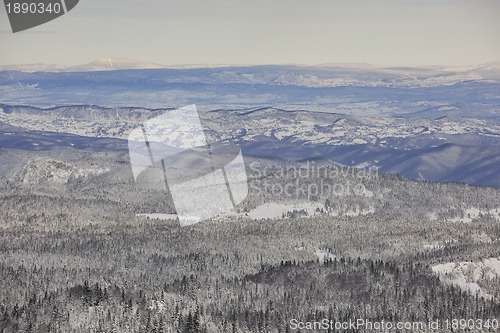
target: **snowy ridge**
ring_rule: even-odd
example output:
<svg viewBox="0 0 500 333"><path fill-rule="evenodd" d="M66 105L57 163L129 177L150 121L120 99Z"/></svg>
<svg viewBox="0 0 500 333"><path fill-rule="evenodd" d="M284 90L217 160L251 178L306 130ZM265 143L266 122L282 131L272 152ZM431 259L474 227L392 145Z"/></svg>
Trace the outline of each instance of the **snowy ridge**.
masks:
<svg viewBox="0 0 500 333"><path fill-rule="evenodd" d="M21 171L19 176L21 184L28 185L62 185L67 183L70 178L78 178L87 177L91 175L99 175L110 171L106 168L78 167L58 160L42 158L36 158L38 159L31 160L27 162Z"/></svg>

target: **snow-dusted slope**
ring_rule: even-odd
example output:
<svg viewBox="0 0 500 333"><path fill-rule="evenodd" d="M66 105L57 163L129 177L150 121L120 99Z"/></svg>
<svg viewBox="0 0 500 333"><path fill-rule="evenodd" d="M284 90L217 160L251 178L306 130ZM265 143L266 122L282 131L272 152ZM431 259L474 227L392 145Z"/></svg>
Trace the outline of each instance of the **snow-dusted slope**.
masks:
<svg viewBox="0 0 500 333"><path fill-rule="evenodd" d="M443 282L455 285L465 290L484 298L490 299L495 298L490 291L485 289L480 285L482 281L497 279L500 277L500 258L488 258L478 262L463 262L438 264L432 267L433 272L437 274Z"/></svg>
<svg viewBox="0 0 500 333"><path fill-rule="evenodd" d="M27 162L24 166L19 175L19 180L22 184L27 186L34 185L39 186L43 185L48 186L58 186L66 184L70 177L76 178L87 177L90 175L99 175L109 171L109 169L103 168L92 168L75 166L58 160L42 158L38 158Z"/></svg>

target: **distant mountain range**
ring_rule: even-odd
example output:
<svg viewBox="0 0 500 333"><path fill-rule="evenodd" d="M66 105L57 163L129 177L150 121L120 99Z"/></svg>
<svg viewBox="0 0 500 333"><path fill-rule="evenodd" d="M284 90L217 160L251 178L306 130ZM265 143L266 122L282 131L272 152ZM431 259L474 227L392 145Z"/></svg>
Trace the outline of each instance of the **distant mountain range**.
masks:
<svg viewBox="0 0 500 333"><path fill-rule="evenodd" d="M339 66L310 67L293 65L172 69L160 68L65 72L38 72L30 73L12 70L0 71L0 103L49 107L63 105L96 105L108 107L129 106L152 108L178 107L193 104L210 109L220 108L224 109L269 106L287 109L300 109L367 116L404 116L408 114L425 113L425 118L436 118L444 116L459 117L497 117L500 113L500 66L496 63L454 71L444 68L390 68ZM100 61L90 67L109 67L109 61ZM113 68L119 68L116 62Z"/></svg>
<svg viewBox="0 0 500 333"><path fill-rule="evenodd" d="M5 65L0 67L0 71L19 71L31 73L34 72L76 72L99 71L115 70L136 69L156 69L160 68L183 69L208 68L214 68L236 66L234 65L212 64L196 64L174 65L168 66L156 63L123 58L109 57L102 57L94 60L89 63L80 65L65 66L59 65L38 63L32 64Z"/></svg>
<svg viewBox="0 0 500 333"><path fill-rule="evenodd" d="M112 147L122 149L130 129L170 109L197 103L210 138L216 141L231 141L240 143L246 155L285 160L300 160L324 158L354 167L377 167L383 172L394 173L410 178L437 181L449 181L500 187L500 62L466 67L382 68L370 65L326 64L314 66L279 65L269 66L242 66L194 68L155 68L162 65L104 58L82 67L78 71L30 73L12 70L0 71L0 121L23 130L14 134L0 133L0 148L40 150L68 147L103 151ZM150 69L102 70L146 66Z"/></svg>
<svg viewBox="0 0 500 333"><path fill-rule="evenodd" d="M40 63L36 64L30 64L10 65L0 66L0 71L12 71L35 72L62 72L95 71L113 70L134 69L166 68L164 67L166 66L150 62L138 61L130 59L106 57L100 57L89 63L81 65L68 66L44 64Z"/></svg>
<svg viewBox="0 0 500 333"><path fill-rule="evenodd" d="M0 66L0 71L21 71L30 73L35 72L77 72L138 69L210 69L235 67L250 68L263 66L228 64L193 64L167 65L151 62L124 58L110 57L100 57L86 64L64 66L60 65L39 63L31 64L24 64L6 65ZM362 63L325 63L314 65L286 64L280 65L269 65L273 67L280 66L287 66L312 69L334 69L338 71L342 70L384 74L390 73L395 74L400 73L409 76L413 74L446 73L470 73L474 78L483 77L487 78L492 72L497 79L500 72L500 61L483 64L467 66L436 66L414 67L385 67Z"/></svg>
<svg viewBox="0 0 500 333"><path fill-rule="evenodd" d="M272 108L200 111L200 115L210 142L229 142L238 143L246 156L292 162L322 159L360 168L377 169L381 172L397 174L414 179L444 182L459 182L500 188L500 124L497 120L465 119L385 118L358 117L350 115L307 111L290 111ZM43 109L30 107L1 105L0 120L10 124L0 128L0 147L6 149L37 150L51 150L63 148L82 149L97 151L116 151L127 152L127 137L131 130L148 119L169 111L168 109L120 108L105 108L93 106L72 106Z"/></svg>

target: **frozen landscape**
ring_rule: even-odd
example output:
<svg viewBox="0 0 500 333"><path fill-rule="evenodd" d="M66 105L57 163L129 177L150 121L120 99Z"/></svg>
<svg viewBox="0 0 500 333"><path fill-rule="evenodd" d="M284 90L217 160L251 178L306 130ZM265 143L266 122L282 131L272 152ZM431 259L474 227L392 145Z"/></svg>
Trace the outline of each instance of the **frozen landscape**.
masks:
<svg viewBox="0 0 500 333"><path fill-rule="evenodd" d="M0 68L0 331L5 332L81 332L288 333L287 317L345 320L354 317L374 319L427 321L439 318L495 319L500 313L500 63L464 67L384 68L368 65L326 64L315 66L179 66L171 69L155 63L137 63L122 59L103 58L82 66L23 65ZM236 144L241 147L248 178L249 195L234 209L197 224L180 227L171 193L159 187L148 187L133 178L127 139L132 130L153 118L189 104L197 104L204 133L210 144Z"/></svg>

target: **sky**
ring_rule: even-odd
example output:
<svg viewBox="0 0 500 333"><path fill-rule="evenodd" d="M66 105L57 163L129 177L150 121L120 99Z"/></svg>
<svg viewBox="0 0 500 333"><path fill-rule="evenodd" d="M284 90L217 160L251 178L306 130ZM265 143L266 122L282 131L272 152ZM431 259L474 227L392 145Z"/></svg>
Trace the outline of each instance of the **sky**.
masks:
<svg viewBox="0 0 500 333"><path fill-rule="evenodd" d="M79 4L66 15L33 29L13 34L10 28L5 8L0 5L0 65L40 63L63 65L85 64L99 57L114 57L135 59L168 65L191 64L300 64L311 65L325 63L366 63L384 66L417 66L438 65L455 66L481 64L500 60L500 1L495 0L231 0L81 0Z"/></svg>

